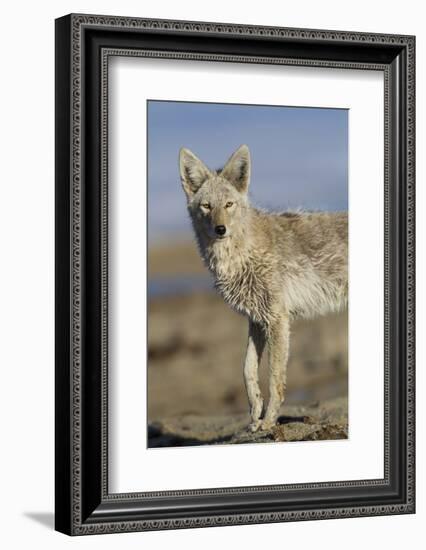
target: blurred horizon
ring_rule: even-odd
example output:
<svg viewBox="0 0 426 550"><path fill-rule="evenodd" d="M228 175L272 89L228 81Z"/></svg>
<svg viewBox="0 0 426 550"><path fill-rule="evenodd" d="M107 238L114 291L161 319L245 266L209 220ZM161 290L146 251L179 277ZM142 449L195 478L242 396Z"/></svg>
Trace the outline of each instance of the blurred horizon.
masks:
<svg viewBox="0 0 426 550"><path fill-rule="evenodd" d="M249 193L252 204L275 211L298 208L310 210L348 210L348 111L344 109L185 102L148 100L148 237L150 246L171 240L192 240L192 230L186 208L186 200L180 184L178 165L178 154L181 147L188 147L211 168L216 169L223 166L232 153L244 142L249 146L252 162L252 173Z"/></svg>

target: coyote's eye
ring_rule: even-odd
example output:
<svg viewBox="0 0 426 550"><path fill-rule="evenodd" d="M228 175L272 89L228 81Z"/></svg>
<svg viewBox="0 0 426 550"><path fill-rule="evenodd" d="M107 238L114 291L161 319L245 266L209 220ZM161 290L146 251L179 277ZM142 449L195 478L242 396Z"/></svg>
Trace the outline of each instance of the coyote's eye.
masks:
<svg viewBox="0 0 426 550"><path fill-rule="evenodd" d="M209 203L203 203L201 204L202 208L203 208L207 210L210 210L211 207Z"/></svg>
<svg viewBox="0 0 426 550"><path fill-rule="evenodd" d="M225 206L225 208L229 208L233 206L234 203L232 201L228 201Z"/></svg>

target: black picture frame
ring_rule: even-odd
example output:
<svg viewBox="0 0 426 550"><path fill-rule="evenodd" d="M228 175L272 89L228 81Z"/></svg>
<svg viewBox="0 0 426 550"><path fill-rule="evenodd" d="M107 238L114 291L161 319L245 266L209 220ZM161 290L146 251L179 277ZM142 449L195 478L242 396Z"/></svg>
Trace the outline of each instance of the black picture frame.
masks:
<svg viewBox="0 0 426 550"><path fill-rule="evenodd" d="M77 535L224 525L415 513L414 388L414 274L415 36L301 29L71 14L56 20L56 373L55 377L56 529L70 535ZM385 247L385 387L384 479L371 480L163 492L119 494L108 494L107 417L108 389L107 369L107 189L106 132L108 109L106 90L108 59L112 55L141 55L147 57L257 63L378 70L384 73L385 90L384 193L385 223L384 231Z"/></svg>

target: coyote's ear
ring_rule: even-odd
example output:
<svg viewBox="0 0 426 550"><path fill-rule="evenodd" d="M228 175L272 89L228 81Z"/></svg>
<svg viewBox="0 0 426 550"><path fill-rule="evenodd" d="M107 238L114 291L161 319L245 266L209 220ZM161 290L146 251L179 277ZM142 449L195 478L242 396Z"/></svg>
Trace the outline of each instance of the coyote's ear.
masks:
<svg viewBox="0 0 426 550"><path fill-rule="evenodd" d="M180 169L180 175L183 187L188 199L192 197L208 178L212 176L212 174L202 161L189 150L183 147L180 151L179 161Z"/></svg>
<svg viewBox="0 0 426 550"><path fill-rule="evenodd" d="M248 189L250 177L250 153L247 145L242 145L230 158L220 173L220 175L226 179L236 187L238 191L245 193Z"/></svg>

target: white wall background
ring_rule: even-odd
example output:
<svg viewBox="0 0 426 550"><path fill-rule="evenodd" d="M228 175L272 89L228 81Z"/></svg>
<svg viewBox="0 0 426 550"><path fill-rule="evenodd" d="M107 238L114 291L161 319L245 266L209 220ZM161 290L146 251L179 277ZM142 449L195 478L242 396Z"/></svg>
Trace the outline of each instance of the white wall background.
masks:
<svg viewBox="0 0 426 550"><path fill-rule="evenodd" d="M1 40L1 111L0 232L2 259L0 272L1 374L0 391L1 437L0 474L0 543L7 549L31 547L60 549L71 545L75 547L106 548L170 547L192 549L237 545L252 549L268 543L278 546L304 548L353 549L368 541L369 547L395 549L412 544L421 537L426 516L425 493L425 432L426 402L423 396L426 380L423 364L425 359L425 317L421 307L425 305L424 286L420 282L426 279L424 248L425 162L420 153L426 150L425 129L426 64L426 33L421 1L408 0L403 3L393 0L344 2L337 0L300 0L296 2L215 0L209 4L195 0L139 2L102 0L87 0L83 3L58 0L51 2L14 2L3 5ZM332 29L413 34L417 34L417 134L418 166L417 173L418 243L418 368L417 381L418 403L418 515L191 530L102 536L71 539L53 531L53 437L54 415L53 397L54 349L54 234L53 165L54 135L54 18L70 12L79 12Z"/></svg>

